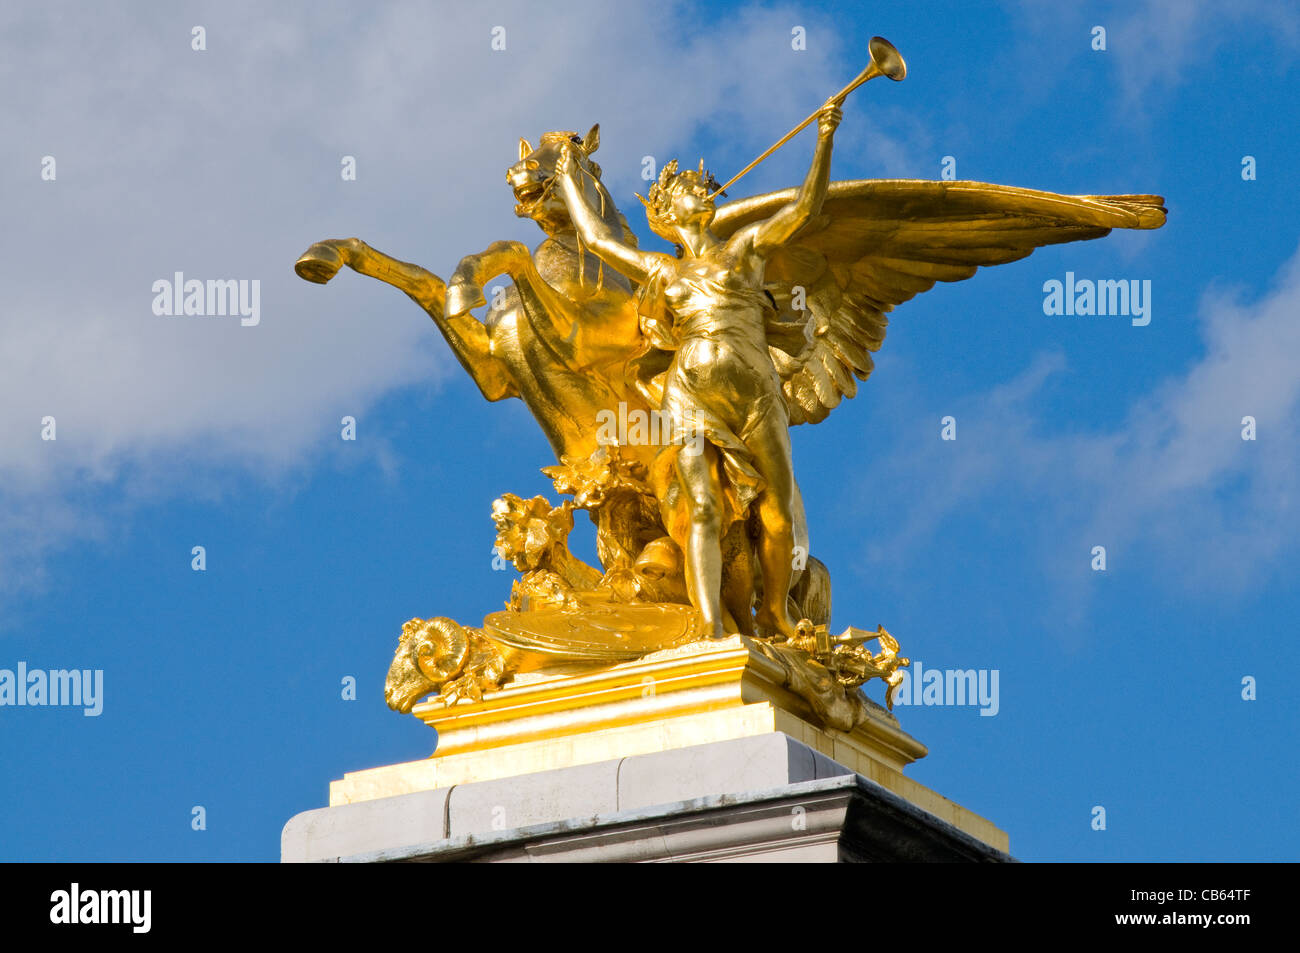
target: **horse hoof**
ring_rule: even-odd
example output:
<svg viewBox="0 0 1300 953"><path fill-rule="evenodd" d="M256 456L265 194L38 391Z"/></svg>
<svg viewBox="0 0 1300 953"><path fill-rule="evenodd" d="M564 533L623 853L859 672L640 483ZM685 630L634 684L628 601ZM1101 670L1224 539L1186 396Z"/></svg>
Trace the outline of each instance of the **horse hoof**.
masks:
<svg viewBox="0 0 1300 953"><path fill-rule="evenodd" d="M481 287L470 282L460 281L454 281L446 289L445 311L448 316L457 316L468 312L487 303Z"/></svg>
<svg viewBox="0 0 1300 953"><path fill-rule="evenodd" d="M325 284L339 271L343 264L342 256L332 245L322 242L311 246L295 263L295 271L301 278L314 283Z"/></svg>

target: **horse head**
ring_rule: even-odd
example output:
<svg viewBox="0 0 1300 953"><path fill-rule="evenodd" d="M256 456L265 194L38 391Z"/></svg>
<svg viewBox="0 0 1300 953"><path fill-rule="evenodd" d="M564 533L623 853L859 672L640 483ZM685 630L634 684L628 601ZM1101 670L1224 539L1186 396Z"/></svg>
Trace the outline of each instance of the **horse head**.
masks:
<svg viewBox="0 0 1300 953"><path fill-rule="evenodd" d="M519 160L507 170L506 176L516 199L515 214L520 217L532 219L549 235L572 227L570 216L556 186L555 174L562 144L573 143L584 189L591 204L601 211L609 224L623 233L625 238L635 241L607 191L600 182L601 168L590 158L599 146L599 125L595 124L584 138L573 131L555 131L543 133L536 148L526 139L521 138L519 144Z"/></svg>

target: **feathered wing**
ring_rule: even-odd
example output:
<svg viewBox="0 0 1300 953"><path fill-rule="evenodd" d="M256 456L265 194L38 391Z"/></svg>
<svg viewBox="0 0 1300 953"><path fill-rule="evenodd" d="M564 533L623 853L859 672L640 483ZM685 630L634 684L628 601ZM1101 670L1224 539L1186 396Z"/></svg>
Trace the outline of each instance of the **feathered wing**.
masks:
<svg viewBox="0 0 1300 953"><path fill-rule="evenodd" d="M1115 228L1152 229L1165 224L1164 198L1151 195L1072 196L977 182L912 180L861 180L832 182L820 216L806 226L793 241L767 261L766 281L784 320L776 324L787 329L803 324L812 332L807 347L769 347L783 383L791 424L820 422L868 376L874 364L869 353L882 347L890 309L941 282L970 279L979 267L1011 262L1026 257L1039 246L1102 237ZM768 217L795 198L796 188L732 202L719 208L711 229L723 240L744 226ZM801 314L792 307L792 288L803 287L807 309Z"/></svg>

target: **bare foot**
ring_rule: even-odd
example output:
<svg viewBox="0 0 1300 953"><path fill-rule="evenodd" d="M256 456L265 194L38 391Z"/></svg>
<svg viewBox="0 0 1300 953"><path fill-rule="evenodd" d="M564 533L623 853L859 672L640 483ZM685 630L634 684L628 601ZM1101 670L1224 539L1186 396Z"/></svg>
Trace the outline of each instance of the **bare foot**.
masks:
<svg viewBox="0 0 1300 953"><path fill-rule="evenodd" d="M798 630L795 622L785 611L778 616L766 608L758 610L755 616L755 624L759 635L780 642L788 641L796 636Z"/></svg>

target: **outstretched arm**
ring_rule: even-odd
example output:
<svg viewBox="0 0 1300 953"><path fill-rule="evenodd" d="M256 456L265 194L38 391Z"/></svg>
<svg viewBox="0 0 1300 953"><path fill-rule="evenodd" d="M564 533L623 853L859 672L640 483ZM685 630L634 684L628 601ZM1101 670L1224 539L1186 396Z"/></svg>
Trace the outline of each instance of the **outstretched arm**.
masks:
<svg viewBox="0 0 1300 953"><path fill-rule="evenodd" d="M833 134L842 117L839 104L829 99L818 115L818 139L811 168L794 201L769 218L755 225L753 235L754 251L764 258L792 239L809 220L819 214L827 193Z"/></svg>
<svg viewBox="0 0 1300 953"><path fill-rule="evenodd" d="M556 182L580 239L596 256L631 280L640 283L646 282L659 256L642 251L622 241L622 236L606 223L588 201L578 180L579 170L570 148L566 147L562 152L556 171Z"/></svg>

